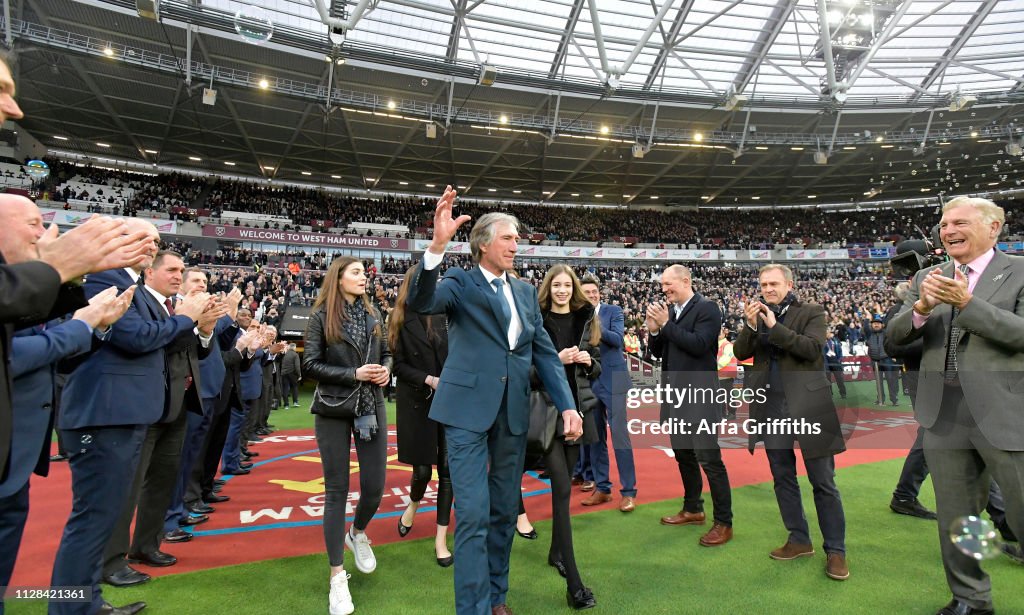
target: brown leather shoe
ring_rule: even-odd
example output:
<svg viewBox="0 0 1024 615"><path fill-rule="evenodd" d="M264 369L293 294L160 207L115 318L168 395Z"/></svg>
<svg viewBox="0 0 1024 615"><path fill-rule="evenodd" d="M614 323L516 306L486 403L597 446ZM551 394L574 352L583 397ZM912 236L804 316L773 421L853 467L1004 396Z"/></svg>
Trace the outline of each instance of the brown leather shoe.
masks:
<svg viewBox="0 0 1024 615"><path fill-rule="evenodd" d="M675 515L662 517L660 522L664 525L704 525L706 520L705 513L701 512L697 513L693 513L681 511Z"/></svg>
<svg viewBox="0 0 1024 615"><path fill-rule="evenodd" d="M619 508L620 512L626 513L633 512L636 506L635 499L633 496L623 496L620 501Z"/></svg>
<svg viewBox="0 0 1024 615"><path fill-rule="evenodd" d="M787 543L781 547L772 551L769 556L773 559L785 561L792 560L804 556L811 556L815 553L812 544L804 544L792 543L787 541Z"/></svg>
<svg viewBox="0 0 1024 615"><path fill-rule="evenodd" d="M847 579L850 575L849 569L844 555L839 553L828 553L825 571L827 576L832 579L841 581Z"/></svg>
<svg viewBox="0 0 1024 615"><path fill-rule="evenodd" d="M505 604L500 604L502 605L492 606L491 611L492 615L513 615L512 610Z"/></svg>
<svg viewBox="0 0 1024 615"><path fill-rule="evenodd" d="M604 504L612 501L613 497L609 493L605 493L595 490L591 495L581 501L582 506L592 506Z"/></svg>
<svg viewBox="0 0 1024 615"><path fill-rule="evenodd" d="M585 481L581 484L580 489L581 491L586 492L594 491L596 487L596 481Z"/></svg>
<svg viewBox="0 0 1024 615"><path fill-rule="evenodd" d="M731 540L733 536L733 532L732 528L718 522L714 522L712 528L703 536L699 540L699 545L710 547L723 545Z"/></svg>

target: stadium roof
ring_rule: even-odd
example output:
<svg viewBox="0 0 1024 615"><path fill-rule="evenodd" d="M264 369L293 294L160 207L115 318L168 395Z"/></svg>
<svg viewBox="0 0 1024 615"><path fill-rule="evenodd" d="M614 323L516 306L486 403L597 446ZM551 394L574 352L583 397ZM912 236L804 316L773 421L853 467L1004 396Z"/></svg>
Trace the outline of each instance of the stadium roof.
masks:
<svg viewBox="0 0 1024 615"><path fill-rule="evenodd" d="M161 1L158 21L138 16L149 0L25 0L12 16L12 35L21 57L17 80L27 129L53 149L245 175L388 191L431 192L449 182L464 187L469 196L613 204L762 205L846 203L1016 189L1019 184L1024 93L1024 0L790 0L376 0ZM203 104L204 88L217 90L215 104Z"/></svg>

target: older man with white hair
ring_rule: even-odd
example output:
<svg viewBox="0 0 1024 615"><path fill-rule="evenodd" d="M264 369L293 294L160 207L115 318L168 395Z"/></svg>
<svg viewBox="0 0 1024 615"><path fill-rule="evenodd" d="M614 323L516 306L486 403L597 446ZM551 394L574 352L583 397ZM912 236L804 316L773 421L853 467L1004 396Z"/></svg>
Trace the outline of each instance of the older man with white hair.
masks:
<svg viewBox="0 0 1024 615"><path fill-rule="evenodd" d="M920 338L924 344L914 413L925 430L923 447L935 490L940 544L947 581L954 597L938 615L976 615L993 613L991 582L973 553L962 552L949 538L959 519L978 515L986 503L991 476L1003 490L1008 525L1019 536L1024 535L1024 422L1020 419L1024 402L1024 258L1007 255L995 247L1006 217L1002 208L983 198L957 197L944 205L938 233L951 262L916 273L903 311L888 324L888 332L896 344L905 344Z"/></svg>

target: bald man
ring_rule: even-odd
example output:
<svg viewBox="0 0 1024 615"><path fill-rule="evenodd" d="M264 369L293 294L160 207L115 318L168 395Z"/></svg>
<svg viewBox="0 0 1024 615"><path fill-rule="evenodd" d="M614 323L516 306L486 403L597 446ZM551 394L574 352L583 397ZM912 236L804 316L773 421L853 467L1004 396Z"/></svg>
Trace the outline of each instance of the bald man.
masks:
<svg viewBox="0 0 1024 615"><path fill-rule="evenodd" d="M35 325L72 311L86 304L80 292L64 285L86 273L126 265L137 259L138 253L133 251L133 237L123 234L123 223L98 216L59 238L55 224L47 231L30 236L43 226L39 211L32 202L21 196L2 194L0 198L0 216L4 216L3 231L19 236L29 258L12 266L0 255L0 324L3 328L0 338L0 456L0 481L6 476L12 429L11 382L7 366L12 333L15 328ZM17 120L24 116L14 98L15 84L10 70L11 60L7 53L0 52L0 126L8 119Z"/></svg>
<svg viewBox="0 0 1024 615"><path fill-rule="evenodd" d="M97 613L132 614L146 605L140 602L116 610L104 602L99 584L104 546L110 538L131 487L148 426L162 419L167 393L165 347L181 334L195 330L210 297L204 293L187 296L171 311L156 303L148 291L138 290L125 316L112 326L108 339L67 377L58 424L67 447L72 478L73 507L57 553L52 580L53 586L92 586L92 603L50 603L49 615L93 615ZM159 234L153 224L137 219L128 219L129 229L144 232L148 239L143 261L133 267L105 271L87 276L85 290L87 297L113 285L122 290L139 283L141 268L152 268L158 253ZM136 571L138 583L146 579Z"/></svg>

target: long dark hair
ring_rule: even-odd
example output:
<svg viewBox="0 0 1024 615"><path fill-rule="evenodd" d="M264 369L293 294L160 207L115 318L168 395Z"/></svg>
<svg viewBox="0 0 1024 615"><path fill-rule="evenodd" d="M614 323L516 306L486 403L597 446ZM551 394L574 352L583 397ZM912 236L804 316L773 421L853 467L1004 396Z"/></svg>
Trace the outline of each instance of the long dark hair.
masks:
<svg viewBox="0 0 1024 615"><path fill-rule="evenodd" d="M342 341L342 324L348 317L346 311L346 302L339 283L346 269L353 264L362 264L362 260L351 256L337 256L331 263L325 275L319 294L312 308L314 313L323 306L325 307L325 337L328 343L338 343ZM369 314L373 316L377 321L373 331L374 336L380 336L381 332L379 314L365 292L360 298Z"/></svg>
<svg viewBox="0 0 1024 615"><path fill-rule="evenodd" d="M593 307L583 293L580 281L571 267L561 264L555 264L548 269L538 291L538 302L542 310L546 312L550 312L552 307L551 292L551 287L554 278L563 273L569 276L572 282L573 290L569 302L569 308L572 313L582 309L589 308L593 311ZM589 341L592 347L599 345L601 337L600 321L592 316L591 320Z"/></svg>
<svg viewBox="0 0 1024 615"><path fill-rule="evenodd" d="M388 344L393 354L396 350L401 329L404 323L406 314L406 301L409 290L410 281L414 275L419 265L415 264L407 270L399 287L394 307L391 311L388 320ZM432 315L426 315L424 324L428 338L433 341L437 336L432 327Z"/></svg>

